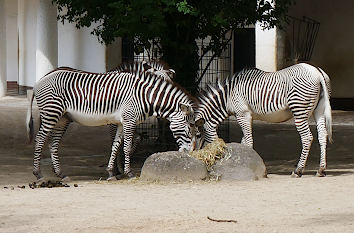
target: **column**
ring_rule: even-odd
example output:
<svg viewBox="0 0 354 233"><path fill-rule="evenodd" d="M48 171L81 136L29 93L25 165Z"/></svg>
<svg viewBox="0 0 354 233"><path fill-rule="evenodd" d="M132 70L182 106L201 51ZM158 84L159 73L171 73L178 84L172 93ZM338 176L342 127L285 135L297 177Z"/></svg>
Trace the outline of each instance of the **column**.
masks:
<svg viewBox="0 0 354 233"><path fill-rule="evenodd" d="M6 73L6 17L5 6L5 2L4 0L0 0L0 97L2 97L6 95L7 88Z"/></svg>
<svg viewBox="0 0 354 233"><path fill-rule="evenodd" d="M58 43L57 16L57 8L52 4L50 0L39 0L37 19L36 49L36 82L46 74L56 68L58 64Z"/></svg>
<svg viewBox="0 0 354 233"><path fill-rule="evenodd" d="M6 8L5 6L6 14L6 49L7 49L6 53L7 69L6 67L7 73L7 81L18 82L18 32L17 13L18 9L17 0L5 0Z"/></svg>
<svg viewBox="0 0 354 233"><path fill-rule="evenodd" d="M35 84L36 76L36 36L38 4L38 0L18 0L18 16L19 50L19 85L24 86L32 86Z"/></svg>
<svg viewBox="0 0 354 233"><path fill-rule="evenodd" d="M259 23L257 23L255 28L256 32L256 67L259 69L270 72L273 72L277 70L277 32L276 28L269 29L263 30L263 29Z"/></svg>

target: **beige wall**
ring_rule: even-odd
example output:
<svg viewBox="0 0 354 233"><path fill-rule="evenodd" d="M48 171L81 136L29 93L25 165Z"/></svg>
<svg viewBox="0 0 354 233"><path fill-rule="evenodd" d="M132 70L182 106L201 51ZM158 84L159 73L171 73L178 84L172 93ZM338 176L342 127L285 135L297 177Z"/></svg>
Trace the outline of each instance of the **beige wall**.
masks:
<svg viewBox="0 0 354 233"><path fill-rule="evenodd" d="M316 42L312 56L311 62L323 68L330 77L332 82L332 96L338 98L354 98L354 13L353 15L354 4L354 0L343 0L339 1L331 0L297 0L295 6L290 9L289 15L300 18L303 16L307 16L320 22L320 27Z"/></svg>

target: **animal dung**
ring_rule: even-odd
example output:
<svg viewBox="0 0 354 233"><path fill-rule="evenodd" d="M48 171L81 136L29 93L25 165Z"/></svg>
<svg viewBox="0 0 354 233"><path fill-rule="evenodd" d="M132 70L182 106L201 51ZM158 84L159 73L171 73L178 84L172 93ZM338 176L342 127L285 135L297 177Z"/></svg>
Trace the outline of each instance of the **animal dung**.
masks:
<svg viewBox="0 0 354 233"><path fill-rule="evenodd" d="M45 181L38 183L35 182L29 183L29 187L32 189L39 188L46 188L63 187L70 187L70 185L65 183L62 183L62 181L52 181L48 180L50 181Z"/></svg>

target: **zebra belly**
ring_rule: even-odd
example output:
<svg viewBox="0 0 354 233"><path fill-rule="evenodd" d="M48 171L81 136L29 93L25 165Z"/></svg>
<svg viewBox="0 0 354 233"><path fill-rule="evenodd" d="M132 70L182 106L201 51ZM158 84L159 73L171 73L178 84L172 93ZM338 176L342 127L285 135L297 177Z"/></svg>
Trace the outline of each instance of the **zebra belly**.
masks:
<svg viewBox="0 0 354 233"><path fill-rule="evenodd" d="M110 124L116 124L122 121L121 117L121 113L117 111L117 112L112 113L108 114L98 114L86 113L75 110L69 109L66 112L67 116L73 121L86 126L100 126Z"/></svg>
<svg viewBox="0 0 354 233"><path fill-rule="evenodd" d="M275 112L263 114L252 113L252 118L256 120L266 121L267 122L278 123L286 121L292 118L293 117L292 113L289 108L287 108Z"/></svg>

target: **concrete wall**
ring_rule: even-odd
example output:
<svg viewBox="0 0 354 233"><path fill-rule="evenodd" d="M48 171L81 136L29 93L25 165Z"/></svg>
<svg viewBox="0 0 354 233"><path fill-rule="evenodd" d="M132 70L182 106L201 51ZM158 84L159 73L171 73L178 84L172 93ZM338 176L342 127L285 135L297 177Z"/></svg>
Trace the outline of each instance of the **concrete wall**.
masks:
<svg viewBox="0 0 354 233"><path fill-rule="evenodd" d="M18 81L18 42L17 21L17 12L18 8L17 1L10 0L6 0L5 2L6 20L6 59L7 81Z"/></svg>
<svg viewBox="0 0 354 233"><path fill-rule="evenodd" d="M122 39L120 38L116 38L111 44L106 46L106 69L107 71L112 69L115 68L122 63Z"/></svg>
<svg viewBox="0 0 354 233"><path fill-rule="evenodd" d="M354 41L354 32L353 28L354 16L353 12L354 6L354 1L350 0L343 0L339 1L331 0L297 0L297 4L290 9L289 15L300 18L303 16L307 16L320 22L320 27L316 43L314 49L311 61L323 68L330 77L332 82L332 96L338 98L354 98Z"/></svg>
<svg viewBox="0 0 354 233"><path fill-rule="evenodd" d="M19 80L18 84L24 86L34 86L36 79L36 46L37 24L37 18L38 0L18 0L18 20L19 42Z"/></svg>
<svg viewBox="0 0 354 233"><path fill-rule="evenodd" d="M92 72L102 72L106 71L106 46L100 43L96 37L90 33L93 27L77 30L74 24L57 22L56 19L57 12L56 7L52 5L50 0L4 0L10 2L18 7L10 11L6 10L6 14L11 14L16 18L11 23L12 27L6 40L10 46L7 47L12 57L7 59L11 68L11 74L7 74L7 81L17 81L20 86L33 86L37 80L50 71L59 66L67 66ZM119 57L113 56L112 60L119 62ZM18 68L16 67L17 61L17 51L18 53ZM120 57L122 53L118 51ZM16 74L18 70L18 79Z"/></svg>
<svg viewBox="0 0 354 233"><path fill-rule="evenodd" d="M58 61L58 41L57 18L57 10L56 6L53 6L51 2L47 0L39 0L39 5L37 11L38 11L37 16L36 53L36 81L40 80L42 77L57 67Z"/></svg>
<svg viewBox="0 0 354 233"><path fill-rule="evenodd" d="M58 21L58 66L68 66L74 68L92 72L102 72L106 71L106 46L98 42L98 38L90 33L92 30L93 26L89 28L83 28L79 30L74 25L67 22L64 24Z"/></svg>
<svg viewBox="0 0 354 233"><path fill-rule="evenodd" d="M277 70L277 29L275 28L267 30L263 30L262 26L261 26L258 22L255 27L256 39L256 67L260 69L265 71L272 72Z"/></svg>

